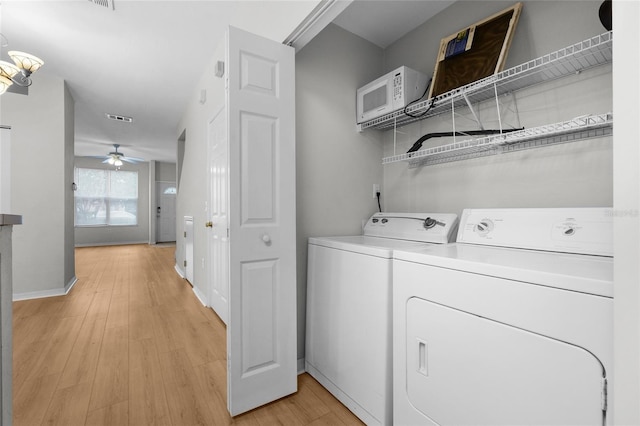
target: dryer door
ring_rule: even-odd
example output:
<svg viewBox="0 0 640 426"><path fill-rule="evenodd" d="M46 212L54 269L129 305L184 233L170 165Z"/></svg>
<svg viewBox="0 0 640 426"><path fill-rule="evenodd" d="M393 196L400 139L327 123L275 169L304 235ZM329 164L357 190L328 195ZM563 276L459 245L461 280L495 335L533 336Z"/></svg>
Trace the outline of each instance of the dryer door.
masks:
<svg viewBox="0 0 640 426"><path fill-rule="evenodd" d="M573 345L418 298L412 298L407 303L407 390L409 399L416 409L440 425L507 425L522 424L603 425L602 399L603 371L601 363L590 352Z"/></svg>

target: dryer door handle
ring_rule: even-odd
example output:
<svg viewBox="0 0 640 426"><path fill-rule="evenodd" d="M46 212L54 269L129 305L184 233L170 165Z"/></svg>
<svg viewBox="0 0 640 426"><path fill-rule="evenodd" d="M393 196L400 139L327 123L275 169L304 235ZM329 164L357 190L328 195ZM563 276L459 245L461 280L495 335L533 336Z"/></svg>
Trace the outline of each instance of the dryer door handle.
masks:
<svg viewBox="0 0 640 426"><path fill-rule="evenodd" d="M424 376L428 376L427 353L427 343L421 339L417 339L418 347L418 372L424 375Z"/></svg>

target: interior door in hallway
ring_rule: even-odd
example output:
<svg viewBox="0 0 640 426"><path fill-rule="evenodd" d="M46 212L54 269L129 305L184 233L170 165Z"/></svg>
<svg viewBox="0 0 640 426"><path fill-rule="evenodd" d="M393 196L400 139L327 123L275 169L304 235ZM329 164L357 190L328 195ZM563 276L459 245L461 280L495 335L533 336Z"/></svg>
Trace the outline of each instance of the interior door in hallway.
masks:
<svg viewBox="0 0 640 426"><path fill-rule="evenodd" d="M296 392L297 388L296 271L295 204L295 77L294 48L230 27L227 34L226 69L229 172L229 316L227 326L227 363L228 409L233 416Z"/></svg>
<svg viewBox="0 0 640 426"><path fill-rule="evenodd" d="M157 190L157 194L156 198L157 202L156 212L158 229L157 232L157 242L171 242L176 241L176 186L175 182L156 182Z"/></svg>
<svg viewBox="0 0 640 426"><path fill-rule="evenodd" d="M222 106L209 123L208 134L208 170L210 222L206 225L211 228L208 234L209 268L208 272L209 282L208 297L209 303L212 308L226 325L228 321L229 263L228 194L228 150L226 108Z"/></svg>

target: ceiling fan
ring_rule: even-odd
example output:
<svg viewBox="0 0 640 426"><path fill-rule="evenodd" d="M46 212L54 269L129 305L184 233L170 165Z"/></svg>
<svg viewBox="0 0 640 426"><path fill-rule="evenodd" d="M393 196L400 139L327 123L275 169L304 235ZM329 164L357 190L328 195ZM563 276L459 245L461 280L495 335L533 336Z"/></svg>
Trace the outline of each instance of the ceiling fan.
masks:
<svg viewBox="0 0 640 426"><path fill-rule="evenodd" d="M120 146L119 144L113 144L115 150L109 153L105 156L98 156L94 157L104 159L103 163L107 163L119 167L123 165L123 162L126 162L134 164L144 161L143 159L131 157L125 157L124 153L117 151Z"/></svg>

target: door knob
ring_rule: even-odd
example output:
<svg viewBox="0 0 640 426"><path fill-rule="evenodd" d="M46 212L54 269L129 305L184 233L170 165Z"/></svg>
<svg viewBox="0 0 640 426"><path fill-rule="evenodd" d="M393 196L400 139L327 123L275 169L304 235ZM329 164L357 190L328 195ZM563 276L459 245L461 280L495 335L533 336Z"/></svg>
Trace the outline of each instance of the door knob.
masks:
<svg viewBox="0 0 640 426"><path fill-rule="evenodd" d="M268 245L271 243L271 239L269 235L267 234L263 234L261 238L264 243Z"/></svg>
<svg viewBox="0 0 640 426"><path fill-rule="evenodd" d="M209 227L211 228L213 227L213 223L210 221L209 221L205 223L205 227Z"/></svg>

